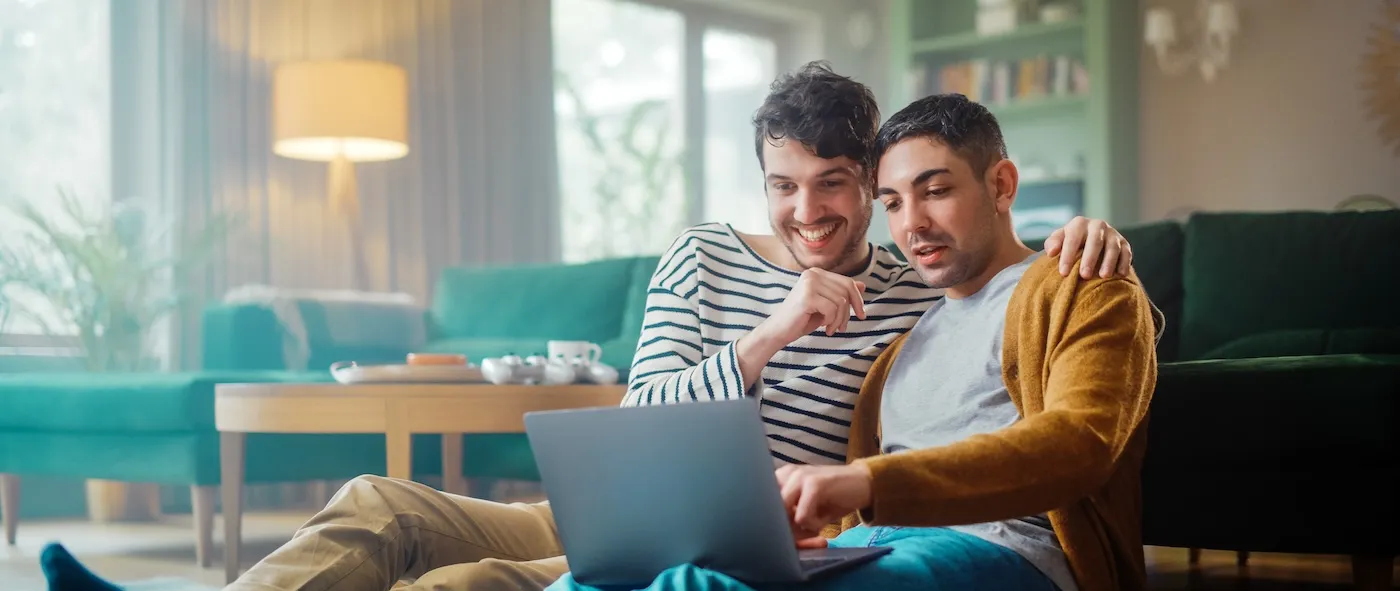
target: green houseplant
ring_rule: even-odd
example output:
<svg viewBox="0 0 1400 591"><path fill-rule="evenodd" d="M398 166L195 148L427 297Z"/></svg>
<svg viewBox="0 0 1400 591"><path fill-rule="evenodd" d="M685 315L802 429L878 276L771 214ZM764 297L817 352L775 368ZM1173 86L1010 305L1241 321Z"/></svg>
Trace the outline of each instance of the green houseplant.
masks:
<svg viewBox="0 0 1400 591"><path fill-rule="evenodd" d="M60 191L56 201L46 208L27 202L0 206L5 224L0 230L0 334L20 320L46 335L76 340L85 369L92 372L119 372L157 369L159 365L151 353L152 335L158 324L184 303L184 291L180 288L223 240L230 222L220 215L203 224L180 224L159 220L149 211L131 203L85 204L73 194ZM154 518L158 511L158 495L154 486L92 480L88 482L89 515L97 520Z"/></svg>
<svg viewBox="0 0 1400 591"><path fill-rule="evenodd" d="M226 235L228 219L218 215L204 225L161 222L146 209L127 203L86 206L72 194L60 191L57 206L50 213L28 202L4 207L10 218L19 222L17 228L7 228L0 244L0 296L0 322L10 323L24 318L46 335L76 337L88 371L132 371L152 368L149 347L153 327L185 301L183 286L192 272L205 262Z"/></svg>

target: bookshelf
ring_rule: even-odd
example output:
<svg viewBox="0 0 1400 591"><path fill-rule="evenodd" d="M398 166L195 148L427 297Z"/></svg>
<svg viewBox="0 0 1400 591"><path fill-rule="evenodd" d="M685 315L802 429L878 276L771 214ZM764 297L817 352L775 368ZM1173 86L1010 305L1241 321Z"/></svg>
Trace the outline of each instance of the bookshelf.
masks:
<svg viewBox="0 0 1400 591"><path fill-rule="evenodd" d="M1137 68L1140 40L1136 3L1119 0L1015 0L1021 7L1012 27L1005 19L995 31L978 31L979 12L1006 0L891 0L891 76L887 113L893 113L913 99L938 92L960 92L988 106L1002 126L1010 152L1023 174L1016 210L1018 230L1027 238L1037 237L1044 228L1058 227L1056 220L1081 215L1105 219L1118 226L1138 221L1138 94ZM1050 15L1040 9L1049 4L1059 5L1058 14Z"/></svg>
<svg viewBox="0 0 1400 591"><path fill-rule="evenodd" d="M1005 33L985 35L973 31L937 37L920 38L910 42L910 52L917 55L970 50L976 51L999 46L1005 47L1026 43L1035 43L1064 36L1075 37L1082 35L1083 22L1082 18L1073 18L1064 22L1027 24Z"/></svg>

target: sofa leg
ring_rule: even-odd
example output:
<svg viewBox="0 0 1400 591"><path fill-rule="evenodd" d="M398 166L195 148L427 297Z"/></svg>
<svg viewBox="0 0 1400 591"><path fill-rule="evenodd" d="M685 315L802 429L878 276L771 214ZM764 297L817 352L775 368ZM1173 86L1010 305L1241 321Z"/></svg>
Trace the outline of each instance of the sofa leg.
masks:
<svg viewBox="0 0 1400 591"><path fill-rule="evenodd" d="M20 498L20 476L15 474L0 474L0 519L4 524L5 542L10 546L16 545Z"/></svg>
<svg viewBox="0 0 1400 591"><path fill-rule="evenodd" d="M1393 589L1394 580L1393 571L1394 556L1360 555L1351 556L1354 587L1361 591L1376 591Z"/></svg>
<svg viewBox="0 0 1400 591"><path fill-rule="evenodd" d="M211 565L213 546L213 527L215 508L215 500L218 490L218 486L191 486L191 495L196 538L196 556L199 567L207 568Z"/></svg>
<svg viewBox="0 0 1400 591"><path fill-rule="evenodd" d="M1202 552L1200 548L1190 548L1188 552L1188 565L1195 566L1199 564Z"/></svg>

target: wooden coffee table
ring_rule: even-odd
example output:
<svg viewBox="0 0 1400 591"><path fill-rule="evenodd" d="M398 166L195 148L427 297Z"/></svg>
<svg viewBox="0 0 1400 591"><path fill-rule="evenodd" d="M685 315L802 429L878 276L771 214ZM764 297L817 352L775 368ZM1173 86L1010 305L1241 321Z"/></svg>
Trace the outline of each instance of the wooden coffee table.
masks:
<svg viewBox="0 0 1400 591"><path fill-rule="evenodd" d="M225 524L224 564L228 583L238 576L245 459L245 437L247 433L317 433L321 434L382 433L386 435L387 477L405 479L411 478L411 434L442 434L443 488L450 492L462 490L462 434L524 433L523 415L528 412L619 405L626 391L623 385L570 385L562 386L469 384L282 384L259 383L216 385L215 422L221 438L222 501Z"/></svg>

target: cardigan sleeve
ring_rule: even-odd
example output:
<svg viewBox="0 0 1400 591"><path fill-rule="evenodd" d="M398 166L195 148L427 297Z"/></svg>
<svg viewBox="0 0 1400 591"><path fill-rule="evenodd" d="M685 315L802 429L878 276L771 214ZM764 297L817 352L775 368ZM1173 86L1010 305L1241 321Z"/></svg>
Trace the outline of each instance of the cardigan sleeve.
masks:
<svg viewBox="0 0 1400 591"><path fill-rule="evenodd" d="M1145 415L1157 379L1151 306L1141 288L1131 280L1115 278L1080 283L1067 311L1059 340L1045 348L1045 376L1032 367L1022 370L1021 380L1044 383L1043 408L999 431L974 436L950 445L862 458L872 472L872 504L859 513L866 523L914 526L937 526L987 522L1037 514L1073 503L1103 486Z"/></svg>

